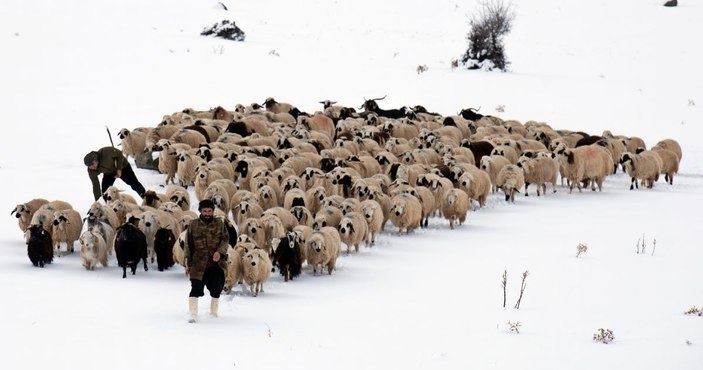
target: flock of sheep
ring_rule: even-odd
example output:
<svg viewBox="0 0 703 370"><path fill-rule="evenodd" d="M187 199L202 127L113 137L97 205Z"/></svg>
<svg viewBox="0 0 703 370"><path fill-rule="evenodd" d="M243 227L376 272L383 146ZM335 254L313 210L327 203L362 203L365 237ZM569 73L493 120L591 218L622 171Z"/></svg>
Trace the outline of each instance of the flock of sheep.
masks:
<svg viewBox="0 0 703 370"><path fill-rule="evenodd" d="M558 177L569 189L602 188L604 179L622 168L632 180L631 189L640 185L651 188L662 173L671 185L682 155L678 142L666 138L647 150L643 139L604 132L597 136L577 131L557 130L542 122L521 122L480 115L474 109L463 109L459 115L443 116L419 106L385 110L379 107L376 99L366 100L359 110L322 100L323 110L310 114L298 110L295 106L268 98L263 104L239 105L232 111L219 107L205 111L185 110L164 116L159 126L120 130L122 152L131 158L158 153L158 171L164 175L165 192L148 191L140 202L113 186L105 192L106 203L94 202L84 219L67 202L36 199L19 205L12 211L26 236L29 258L35 266L42 266L59 253L62 242L70 253L79 240L83 266L90 271L100 264L107 267L108 256L115 249L119 265L135 272L137 262L143 260L145 269L156 261L159 271L183 263L183 240L188 222L199 216L191 210L193 203L208 198L216 204L216 216L226 219L236 238L231 241L225 290L229 292L235 284L245 282L254 296L261 291L271 271L277 268L286 281L300 275L305 264L315 273L334 272L337 257L344 251L348 255L375 244L376 235L384 230L389 220L402 234L428 225L429 217L445 217L451 229L464 223L473 201L477 208L485 206L488 195L502 190L506 201L515 202L515 195L535 184L537 196L547 195L547 184L556 193Z"/></svg>

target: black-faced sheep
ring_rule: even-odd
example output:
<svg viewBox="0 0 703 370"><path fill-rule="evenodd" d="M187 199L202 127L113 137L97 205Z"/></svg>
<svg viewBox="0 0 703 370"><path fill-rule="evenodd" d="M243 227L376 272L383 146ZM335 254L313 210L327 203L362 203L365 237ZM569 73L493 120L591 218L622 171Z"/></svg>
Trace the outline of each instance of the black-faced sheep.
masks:
<svg viewBox="0 0 703 370"><path fill-rule="evenodd" d="M13 210L10 215L15 214L15 216L18 220L18 226L23 233L30 224L33 215L39 208L45 204L49 203L49 201L45 199L39 198L35 198L26 203L18 204Z"/></svg>
<svg viewBox="0 0 703 370"><path fill-rule="evenodd" d="M135 129L131 131L127 128L123 128L118 132L118 136L121 140L122 153L127 157L137 158L137 157L145 152L147 135L150 130L146 128L140 129Z"/></svg>
<svg viewBox="0 0 703 370"><path fill-rule="evenodd" d="M505 194L505 200L514 203L515 193L519 193L519 189L524 186L524 175L522 170L515 165L508 165L503 167L498 175L496 182L496 186L502 190Z"/></svg>
<svg viewBox="0 0 703 370"><path fill-rule="evenodd" d="M52 234L52 239L54 246L54 252L56 256L60 256L59 252L61 243L65 243L66 245L67 252L74 253L74 243L79 240L82 228L82 220L80 214L76 211L72 209L65 209L54 213L53 221L51 230Z"/></svg>
<svg viewBox="0 0 703 370"><path fill-rule="evenodd" d="M630 190L632 190L636 187L639 188L638 181L639 180L648 188L652 188L654 184L658 179L661 172L662 162L661 157L654 151L650 150L635 154L629 152L623 153L620 162L623 166L626 172L631 178Z"/></svg>
<svg viewBox="0 0 703 370"><path fill-rule="evenodd" d="M53 260L53 245L50 232L44 229L41 224L32 224L25 230L28 233L27 244L28 257L34 266L43 268L45 264L50 264Z"/></svg>
<svg viewBox="0 0 703 370"><path fill-rule="evenodd" d="M315 215L312 226L313 229L318 230L324 227L338 227L341 220L343 216L342 211L336 206L323 206Z"/></svg>
<svg viewBox="0 0 703 370"><path fill-rule="evenodd" d="M68 209L73 209L69 203L62 201L56 200L42 205L32 216L30 221L30 225L34 225L39 224L48 232L52 232L52 226L55 212Z"/></svg>
<svg viewBox="0 0 703 370"><path fill-rule="evenodd" d="M466 171L459 179L457 187L466 192L470 199L476 200L479 204L479 207L483 207L486 205L487 199L492 187L490 176L486 171L473 169L475 170Z"/></svg>
<svg viewBox="0 0 703 370"><path fill-rule="evenodd" d="M544 157L529 158L525 157L521 157L517 165L524 170L525 196L528 196L528 186L534 183L537 187L537 195L540 196L540 189L546 196L547 183L552 184L552 189L555 194L556 190L556 183L559 170L558 169L558 162L550 158Z"/></svg>
<svg viewBox="0 0 703 370"><path fill-rule="evenodd" d="M342 219L338 227L339 234L342 242L344 242L347 246L346 254L349 255L353 246L356 252L358 252L360 243L364 241L366 246L369 247L369 240L368 225L364 216L364 215L358 212L348 212Z"/></svg>
<svg viewBox="0 0 703 370"><path fill-rule="evenodd" d="M462 225L465 221L468 214L470 202L467 193L460 189L451 189L443 193L441 208L443 217L449 221L450 229L454 229L455 224Z"/></svg>
<svg viewBox="0 0 703 370"><path fill-rule="evenodd" d="M417 198L411 195L404 193L396 195L391 199L391 207L389 211L389 218L394 225L398 227L401 234L404 230L406 234L419 227L422 220L422 206Z"/></svg>
<svg viewBox="0 0 703 370"><path fill-rule="evenodd" d="M115 241L115 250L118 264L123 270L123 278L126 278L127 266L131 268L132 275L135 275L138 263L142 259L144 267L144 271L148 271L147 260L147 242L144 233L131 223L127 222L118 228Z"/></svg>
<svg viewBox="0 0 703 370"><path fill-rule="evenodd" d="M263 287L265 282L269 279L271 268L271 261L267 252L262 249L256 248L246 251L244 258L243 268L244 272L244 281L246 282L253 297L257 297L258 293L264 291Z"/></svg>
<svg viewBox="0 0 703 370"><path fill-rule="evenodd" d="M315 276L319 268L321 272L326 266L329 275L336 267L336 261L341 253L341 239L337 229L333 227L326 226L312 232L308 237L306 241L306 258L308 265L312 267Z"/></svg>
<svg viewBox="0 0 703 370"><path fill-rule="evenodd" d="M481 161L480 168L488 173L492 186L492 192L495 193L498 189L496 183L498 174L502 168L510 164L509 160L503 156L484 156Z"/></svg>

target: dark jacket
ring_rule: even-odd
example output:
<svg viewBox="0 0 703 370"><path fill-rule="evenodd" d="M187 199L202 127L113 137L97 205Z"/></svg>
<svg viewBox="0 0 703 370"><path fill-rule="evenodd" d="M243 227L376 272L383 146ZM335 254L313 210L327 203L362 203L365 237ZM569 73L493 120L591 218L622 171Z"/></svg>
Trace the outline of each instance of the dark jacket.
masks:
<svg viewBox="0 0 703 370"><path fill-rule="evenodd" d="M212 257L215 252L219 252L221 257L217 265L226 273L226 264L229 235L228 231L223 220L213 217L212 222L206 223L200 218L191 221L188 227L184 247L184 255L187 262L187 267L190 268L190 279L201 280L206 268L213 264Z"/></svg>
<svg viewBox="0 0 703 370"><path fill-rule="evenodd" d="M121 170L129 164L129 163L120 150L113 147L105 147L97 150L99 157L97 169L92 170L88 167L88 173L92 183L93 193L96 200L102 197L100 183L98 177L99 174L116 175L117 170Z"/></svg>

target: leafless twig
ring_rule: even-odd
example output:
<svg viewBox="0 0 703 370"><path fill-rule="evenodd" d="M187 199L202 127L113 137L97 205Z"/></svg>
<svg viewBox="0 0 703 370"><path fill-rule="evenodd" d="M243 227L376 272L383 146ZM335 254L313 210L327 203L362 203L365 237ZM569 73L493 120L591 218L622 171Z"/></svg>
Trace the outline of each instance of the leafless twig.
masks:
<svg viewBox="0 0 703 370"><path fill-rule="evenodd" d="M522 297L523 297L523 294L526 287L526 278L528 275L529 274L527 270L523 273L522 277L520 294L518 299L514 307L515 309L519 309Z"/></svg>
<svg viewBox="0 0 703 370"><path fill-rule="evenodd" d="M502 276L502 280L501 285L503 289L503 308L505 308L506 304L506 295L507 277L507 270L504 270L504 272Z"/></svg>

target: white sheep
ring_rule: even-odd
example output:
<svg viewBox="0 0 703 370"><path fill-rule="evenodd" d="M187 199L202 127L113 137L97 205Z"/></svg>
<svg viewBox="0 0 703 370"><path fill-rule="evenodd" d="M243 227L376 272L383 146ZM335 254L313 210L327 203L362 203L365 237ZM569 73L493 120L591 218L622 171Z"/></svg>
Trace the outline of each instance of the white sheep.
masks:
<svg viewBox="0 0 703 370"><path fill-rule="evenodd" d="M306 192L299 188L294 188L284 193L282 206L287 209L291 209L295 206L302 206L307 208L307 202L308 196L307 198Z"/></svg>
<svg viewBox="0 0 703 370"><path fill-rule="evenodd" d="M18 226L23 233L26 229L30 224L33 215L39 208L45 204L49 203L49 201L45 199L41 198L35 198L25 203L19 204L15 207L11 213L11 215L14 214L18 220Z"/></svg>
<svg viewBox="0 0 703 370"><path fill-rule="evenodd" d="M636 186L639 189L638 180L641 180L642 184L648 188L652 188L656 180L657 182L662 166L662 161L660 156L656 151L648 150L638 154L634 154L630 152L623 153L620 162L625 169L625 171L631 178L630 190L633 190Z"/></svg>
<svg viewBox="0 0 703 370"><path fill-rule="evenodd" d="M63 209L65 210L55 211L51 230L54 252L54 256L60 256L60 243L66 243L67 252L74 253L74 243L79 240L82 228L82 222L81 215L76 210L70 209Z"/></svg>
<svg viewBox="0 0 703 370"><path fill-rule="evenodd" d="M71 205L65 201L55 200L41 205L33 215L30 221L30 225L42 225L45 231L51 233L54 216L54 212L69 209L74 209Z"/></svg>
<svg viewBox="0 0 703 370"><path fill-rule="evenodd" d="M487 199L492 187L490 176L486 171L475 169L473 170L467 171L459 177L458 184L458 188L459 188L466 192L470 199L476 200L479 204L479 207L483 207L486 205Z"/></svg>
<svg viewBox="0 0 703 370"><path fill-rule="evenodd" d="M127 157L136 158L144 153L146 149L146 144L147 134L151 129L147 128L143 128L131 130L124 128L118 132L118 135L121 140L122 153Z"/></svg>
<svg viewBox="0 0 703 370"><path fill-rule="evenodd" d="M614 168L614 164L610 154L604 147L597 145L587 145L574 148L558 149L560 169L569 182L569 192L571 193L575 185L581 192L581 184L591 182L591 189L595 191L595 185L598 185L599 190L602 190L602 185L605 177L613 172Z"/></svg>
<svg viewBox="0 0 703 370"><path fill-rule="evenodd" d="M491 190L494 194L498 189L496 182L498 179L498 175L503 168L511 163L507 158L498 155L492 156L483 156L481 159L481 169L487 172L492 184Z"/></svg>
<svg viewBox="0 0 703 370"><path fill-rule="evenodd" d="M113 201L121 200L121 201L133 204L138 204L135 198L128 194L124 193L124 191L114 186L110 186L103 194L105 198L108 205L111 205Z"/></svg>
<svg viewBox="0 0 703 370"><path fill-rule="evenodd" d="M166 189L166 198L172 202L176 203L182 210L186 211L190 209L191 202L190 195L186 189L180 186L176 185L169 185Z"/></svg>
<svg viewBox="0 0 703 370"><path fill-rule="evenodd" d="M254 200L243 200L236 205L232 208L232 212L234 220L237 225L241 224L246 218L258 218L262 216L263 212L263 208Z"/></svg>
<svg viewBox="0 0 703 370"><path fill-rule="evenodd" d="M546 196L547 183L552 184L552 192L556 194L556 185L559 168L558 162L550 158L542 156L534 158L521 157L518 162L517 165L523 169L525 188L525 196L528 196L528 186L534 183L537 187L537 195L540 196L540 189Z"/></svg>
<svg viewBox="0 0 703 370"><path fill-rule="evenodd" d="M79 239L81 246L80 254L83 266L88 270L94 270L98 263L102 264L103 268L108 266L108 245L97 225L81 234Z"/></svg>
<svg viewBox="0 0 703 370"><path fill-rule="evenodd" d="M291 207L290 211L297 221L298 225L304 225L309 227L313 227L312 226L314 219L313 215L309 209L303 206L295 206Z"/></svg>
<svg viewBox="0 0 703 370"><path fill-rule="evenodd" d="M246 251L244 258L243 267L244 280L248 285L253 298L257 296L259 292L263 292L264 283L268 281L272 266L268 253L262 249L254 248Z"/></svg>
<svg viewBox="0 0 703 370"><path fill-rule="evenodd" d="M185 267L185 254L184 250L185 242L187 235L187 230L184 230L178 237L176 242L174 243L173 250L173 258L176 263L180 265Z"/></svg>
<svg viewBox="0 0 703 370"><path fill-rule="evenodd" d="M680 145L676 140L672 139L664 139L660 141L652 148L653 150L658 148L667 149L672 151L677 155L679 163L682 158L682 150Z"/></svg>
<svg viewBox="0 0 703 370"><path fill-rule="evenodd" d="M363 214L359 212L347 212L340 222L338 229L341 240L343 242L347 245L346 255L350 255L352 246L353 246L356 252L358 252L361 241L364 241L366 246L369 247L369 240L368 225Z"/></svg>
<svg viewBox="0 0 703 370"><path fill-rule="evenodd" d="M342 211L338 207L334 206L323 206L315 215L312 226L313 229L317 230L328 226L337 228L343 216Z"/></svg>
<svg viewBox="0 0 703 370"><path fill-rule="evenodd" d="M658 154L662 161L661 174L665 174L665 181L670 184L673 184L673 177L675 173L678 173L679 167L679 163L680 157L674 151L664 148L660 146L654 146L651 150Z"/></svg>
<svg viewBox="0 0 703 370"><path fill-rule="evenodd" d="M247 218L241 223L236 226L240 236L245 235L249 236L257 245L262 248L266 245L266 233L261 223L259 218Z"/></svg>
<svg viewBox="0 0 703 370"><path fill-rule="evenodd" d="M400 234L404 229L406 234L419 227L422 219L422 206L417 198L406 193L402 193L394 196L391 200L391 207L389 211L389 218L394 225L398 227Z"/></svg>
<svg viewBox="0 0 703 370"><path fill-rule="evenodd" d="M176 155L177 163L177 169L176 174L182 187L186 188L191 185L194 185L196 178L196 168L198 164L205 163L203 159L191 153L190 150L179 150Z"/></svg>
<svg viewBox="0 0 703 370"><path fill-rule="evenodd" d="M449 221L450 229L454 229L455 224L462 225L465 221L469 211L470 200L466 192L460 189L451 189L445 192L444 192L441 205L442 213L443 217Z"/></svg>
<svg viewBox="0 0 703 370"><path fill-rule="evenodd" d="M383 225L385 218L381 205L376 201L371 199L367 199L360 202L360 211L364 216L366 220L368 226L368 230L370 234L370 246L374 245L375 243L376 234L383 230Z"/></svg>
<svg viewBox="0 0 703 370"><path fill-rule="evenodd" d="M505 200L514 203L515 193L519 193L519 189L524 186L524 175L522 170L515 165L507 165L501 169L497 177L496 184L505 194Z"/></svg>
<svg viewBox="0 0 703 370"><path fill-rule="evenodd" d="M331 275L332 271L336 269L336 261L341 253L341 238L336 228L328 226L312 231L308 237L305 244L307 264L312 267L314 276L317 274L318 266L321 272L326 266L328 274Z"/></svg>
<svg viewBox="0 0 703 370"><path fill-rule="evenodd" d="M244 257L246 253L246 250L255 249L256 245L253 243L238 243L234 246L229 246L227 252L228 256L227 261L227 269L225 278L224 291L230 293L234 285L243 282L244 276Z"/></svg>
<svg viewBox="0 0 703 370"><path fill-rule="evenodd" d="M179 151L186 151L191 148L187 144L173 143L167 139L160 139L152 148L153 151L159 151L158 166L159 172L167 175L166 177L165 184L174 183L174 179L177 173L178 167L178 160L177 155Z"/></svg>

